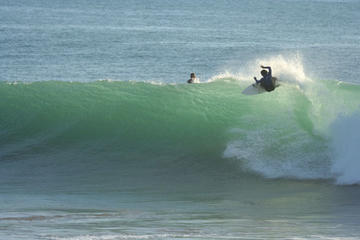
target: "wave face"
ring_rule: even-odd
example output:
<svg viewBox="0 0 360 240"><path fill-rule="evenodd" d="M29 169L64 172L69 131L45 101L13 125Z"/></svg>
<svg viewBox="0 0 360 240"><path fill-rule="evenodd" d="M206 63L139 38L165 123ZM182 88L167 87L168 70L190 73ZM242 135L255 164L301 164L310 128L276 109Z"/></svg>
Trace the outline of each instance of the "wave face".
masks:
<svg viewBox="0 0 360 240"><path fill-rule="evenodd" d="M281 80L281 86L273 92L250 96L240 94L251 82L246 74L222 74L200 84L163 84L140 82L101 81L84 83L76 82L59 82L51 81L27 83L0 83L0 130L0 158L2 162L12 162L26 159L26 166L31 168L37 165L30 163L43 159L45 172L54 167L70 174L69 164L94 171L106 165L110 165L109 169L113 168L115 162L123 171L128 167L139 169L148 166L168 172L170 168L212 169L216 171L227 162L235 163L238 167L238 174L245 172L255 173L270 178L323 179L334 179L340 184L353 184L360 183L357 146L359 141L359 120L360 86L333 81L316 81L308 78L304 73L300 62L286 60L280 56L265 60L278 71L273 73Z"/></svg>

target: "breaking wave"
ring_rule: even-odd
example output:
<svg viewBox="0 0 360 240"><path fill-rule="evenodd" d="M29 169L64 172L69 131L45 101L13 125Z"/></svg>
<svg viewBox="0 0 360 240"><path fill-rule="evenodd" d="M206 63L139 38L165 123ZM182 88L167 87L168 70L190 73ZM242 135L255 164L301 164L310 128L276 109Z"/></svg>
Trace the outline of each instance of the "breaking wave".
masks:
<svg viewBox="0 0 360 240"><path fill-rule="evenodd" d="M273 75L278 77L281 83L280 87L270 93L248 96L241 93L252 81L253 68L244 69L239 73L222 73L201 84L158 84L143 82L100 81L84 83L51 81L26 83L0 83L0 160L7 163L21 159L33 160L46 155L46 161L53 161L65 164L75 164L80 161L84 164L88 161L109 161L126 162L140 161L142 165L147 161L157 162L159 168L176 167L181 158L183 168L206 164L208 168L232 160L239 166L239 173L244 172L256 173L269 178L321 179L333 179L340 184L355 184L360 182L358 145L360 133L359 120L360 86L329 80L318 80L307 77L299 58L286 59L280 55L272 58L253 61L251 66L265 63L273 66ZM183 160L192 155L192 160Z"/></svg>

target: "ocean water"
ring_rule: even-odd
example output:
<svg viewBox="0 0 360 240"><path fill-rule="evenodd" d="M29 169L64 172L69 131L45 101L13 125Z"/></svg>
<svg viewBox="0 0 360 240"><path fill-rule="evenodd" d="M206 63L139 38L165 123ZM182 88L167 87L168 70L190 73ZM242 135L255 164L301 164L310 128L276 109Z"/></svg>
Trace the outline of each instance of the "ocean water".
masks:
<svg viewBox="0 0 360 240"><path fill-rule="evenodd" d="M360 0L191 0L175 1L165 0L108 0L104 1L74 0L20 0L12 1L0 0L0 240L28 239L67 240L171 239L360 239L360 81L359 77L360 49ZM248 96L241 93L253 82L253 76L259 77L260 65L269 65L281 84L274 92ZM201 84L185 84L191 72L196 72Z"/></svg>

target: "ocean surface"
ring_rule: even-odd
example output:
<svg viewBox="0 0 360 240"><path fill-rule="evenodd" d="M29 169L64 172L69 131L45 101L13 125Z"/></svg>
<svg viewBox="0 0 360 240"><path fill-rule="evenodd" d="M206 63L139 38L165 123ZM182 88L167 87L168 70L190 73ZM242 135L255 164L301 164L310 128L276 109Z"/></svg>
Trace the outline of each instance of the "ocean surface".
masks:
<svg viewBox="0 0 360 240"><path fill-rule="evenodd" d="M170 239L205 240L246 239L314 239L347 240L360 239L360 33L360 0L106 0L0 0L0 240L71 240ZM260 77L260 65L269 65L281 84L274 92L246 96L242 93L253 81L254 76ZM200 80L200 84L185 84L192 71Z"/></svg>

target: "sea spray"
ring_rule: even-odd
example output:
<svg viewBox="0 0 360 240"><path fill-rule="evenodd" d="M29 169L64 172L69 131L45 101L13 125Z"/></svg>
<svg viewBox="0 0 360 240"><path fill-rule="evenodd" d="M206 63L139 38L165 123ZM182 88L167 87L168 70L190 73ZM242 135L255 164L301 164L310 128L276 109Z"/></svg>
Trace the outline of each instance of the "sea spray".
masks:
<svg viewBox="0 0 360 240"><path fill-rule="evenodd" d="M302 87L305 83L313 81L308 77L306 76L305 71L303 64L301 55L298 53L292 54L284 55L280 54L278 55L255 59L242 66L235 72L229 71L225 71L216 75L212 77L208 80L210 82L217 81L220 79L230 79L239 81L243 83L254 83L253 76L260 78L261 65L266 66L271 66L272 70L272 75L280 79L282 84L292 84L293 86Z"/></svg>

